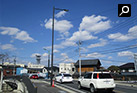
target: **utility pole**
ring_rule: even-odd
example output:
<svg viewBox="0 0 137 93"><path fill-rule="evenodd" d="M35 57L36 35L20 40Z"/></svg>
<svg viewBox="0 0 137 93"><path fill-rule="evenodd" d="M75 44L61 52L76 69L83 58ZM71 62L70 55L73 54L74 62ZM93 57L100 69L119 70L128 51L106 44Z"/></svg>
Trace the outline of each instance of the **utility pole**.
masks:
<svg viewBox="0 0 137 93"><path fill-rule="evenodd" d="M54 54L53 52L54 48L54 18L55 10L67 11L65 12L69 11L66 9L62 9L53 7L53 11L52 24L52 45L51 58L51 85L52 87L53 74L53 60L54 56L53 58Z"/></svg>
<svg viewBox="0 0 137 93"><path fill-rule="evenodd" d="M13 73L14 77L16 75L15 71L16 73L16 57L15 55L14 62L14 75Z"/></svg>
<svg viewBox="0 0 137 93"><path fill-rule="evenodd" d="M3 70L4 58L2 60L2 64L1 75L1 79L0 88L0 92L2 92L2 88L3 80Z"/></svg>
<svg viewBox="0 0 137 93"><path fill-rule="evenodd" d="M137 54L134 54L134 63L136 74L137 76Z"/></svg>
<svg viewBox="0 0 137 93"><path fill-rule="evenodd" d="M81 79L81 51L80 44L81 46L81 42L80 39L78 44L79 48L79 73Z"/></svg>
<svg viewBox="0 0 137 93"><path fill-rule="evenodd" d="M49 72L50 60L50 51L45 48L43 49L48 51L48 80L49 78Z"/></svg>

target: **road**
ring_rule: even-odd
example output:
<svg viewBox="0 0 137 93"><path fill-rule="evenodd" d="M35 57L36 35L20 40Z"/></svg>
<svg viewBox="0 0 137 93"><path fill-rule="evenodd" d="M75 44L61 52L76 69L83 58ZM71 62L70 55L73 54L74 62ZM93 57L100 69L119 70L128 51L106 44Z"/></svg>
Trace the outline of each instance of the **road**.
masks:
<svg viewBox="0 0 137 93"><path fill-rule="evenodd" d="M77 86L77 81L72 82L74 83L65 83L61 84L57 82L55 82L55 84L62 87L76 92L77 93L90 93L90 90L86 88L83 88L79 90ZM137 93L137 88L135 87L126 86L122 85L117 85L113 92L114 93ZM38 89L38 93L45 93L41 91L45 91L43 90L48 91L44 89L44 85L45 87L44 83L36 83L35 82L36 86L40 87ZM60 91L53 90L57 92L52 92L54 93L67 93L69 92L64 92L60 90ZM104 90L100 90L100 91L97 92L100 93L110 93ZM50 81L45 80L48 82ZM50 85L49 88L50 90ZM51 93L50 91L49 93Z"/></svg>
<svg viewBox="0 0 137 93"><path fill-rule="evenodd" d="M114 93L137 93L137 88L136 87L132 87L128 86L129 87L125 86L117 85L113 92ZM69 87L76 89L78 89L77 85L77 81L72 82L74 83L65 83L61 84L57 83L55 84L68 88L66 87L70 88ZM90 93L89 89L85 88L81 89L80 90L87 93ZM100 90L99 93L109 93L106 91Z"/></svg>

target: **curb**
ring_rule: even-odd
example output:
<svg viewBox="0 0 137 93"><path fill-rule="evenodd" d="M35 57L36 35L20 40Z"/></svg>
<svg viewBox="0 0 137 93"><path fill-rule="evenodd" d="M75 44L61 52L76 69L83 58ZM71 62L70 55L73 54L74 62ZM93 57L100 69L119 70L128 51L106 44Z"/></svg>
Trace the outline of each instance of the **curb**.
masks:
<svg viewBox="0 0 137 93"><path fill-rule="evenodd" d="M126 84L116 83L114 84L125 86L136 87L137 87L137 85L131 84Z"/></svg>

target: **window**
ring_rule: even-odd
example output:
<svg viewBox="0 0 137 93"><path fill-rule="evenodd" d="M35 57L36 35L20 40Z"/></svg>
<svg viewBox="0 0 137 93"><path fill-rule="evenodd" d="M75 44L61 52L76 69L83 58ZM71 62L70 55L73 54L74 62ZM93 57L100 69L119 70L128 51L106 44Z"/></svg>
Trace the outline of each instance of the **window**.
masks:
<svg viewBox="0 0 137 93"><path fill-rule="evenodd" d="M97 79L97 73L94 73L93 78L93 79Z"/></svg>
<svg viewBox="0 0 137 93"><path fill-rule="evenodd" d="M110 74L108 73L99 73L99 79L112 78ZM97 73L94 73L94 74L93 78L96 79L97 79Z"/></svg>
<svg viewBox="0 0 137 93"><path fill-rule="evenodd" d="M69 74L64 74L64 77L71 77L71 75Z"/></svg>
<svg viewBox="0 0 137 93"><path fill-rule="evenodd" d="M6 74L10 74L10 71L8 70L7 69Z"/></svg>
<svg viewBox="0 0 137 93"><path fill-rule="evenodd" d="M92 73L88 73L84 75L84 78L89 79L91 79Z"/></svg>

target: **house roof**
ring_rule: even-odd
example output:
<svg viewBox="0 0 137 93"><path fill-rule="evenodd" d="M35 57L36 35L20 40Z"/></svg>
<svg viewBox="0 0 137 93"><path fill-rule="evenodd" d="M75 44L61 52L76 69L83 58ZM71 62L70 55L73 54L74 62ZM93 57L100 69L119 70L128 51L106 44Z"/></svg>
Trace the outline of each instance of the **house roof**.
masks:
<svg viewBox="0 0 137 93"><path fill-rule="evenodd" d="M53 66L53 69L54 71L57 70L59 71L59 67ZM51 70L51 67L49 67L49 70ZM47 69L48 69L48 67L44 67Z"/></svg>
<svg viewBox="0 0 137 93"><path fill-rule="evenodd" d="M88 60L81 60L81 66L94 66L101 65L100 60L98 59L90 59ZM75 64L75 66L79 66L79 59Z"/></svg>
<svg viewBox="0 0 137 93"><path fill-rule="evenodd" d="M134 70L135 66L134 68L134 63L127 63L118 67L121 69L126 69L133 68Z"/></svg>

